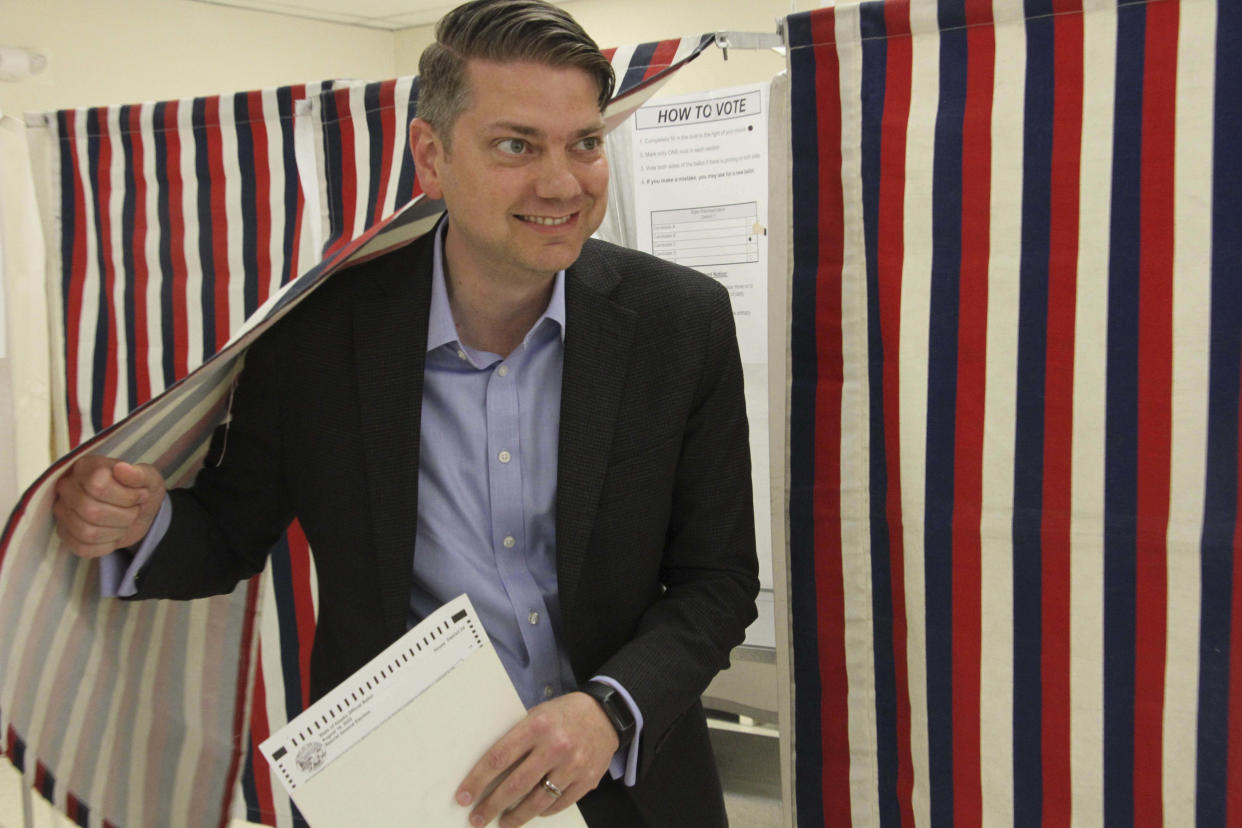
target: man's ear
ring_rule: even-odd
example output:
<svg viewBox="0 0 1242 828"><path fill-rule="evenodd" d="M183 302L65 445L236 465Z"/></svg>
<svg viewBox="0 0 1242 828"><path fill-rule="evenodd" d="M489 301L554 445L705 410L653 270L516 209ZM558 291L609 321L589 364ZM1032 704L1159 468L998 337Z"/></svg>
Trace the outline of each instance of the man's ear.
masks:
<svg viewBox="0 0 1242 828"><path fill-rule="evenodd" d="M444 152L443 144L435 130L430 124L417 117L409 123L409 143L419 185L421 189L430 199L442 199L443 192L439 179L438 163Z"/></svg>

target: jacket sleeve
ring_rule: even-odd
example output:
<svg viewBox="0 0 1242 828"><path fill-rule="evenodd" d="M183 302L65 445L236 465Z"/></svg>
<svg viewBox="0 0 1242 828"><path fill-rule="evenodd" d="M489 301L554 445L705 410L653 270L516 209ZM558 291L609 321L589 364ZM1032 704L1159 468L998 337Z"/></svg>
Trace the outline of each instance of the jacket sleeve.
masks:
<svg viewBox="0 0 1242 828"><path fill-rule="evenodd" d="M165 598L186 599L231 592L239 582L262 571L268 552L293 518L281 478L280 447L279 375L276 369L277 337L271 334L255 343L245 355L245 366L235 382L224 421L215 429L201 470L191 488L171 490L172 520L147 564L136 574L137 598Z"/></svg>
<svg viewBox="0 0 1242 828"><path fill-rule="evenodd" d="M617 650L598 670L625 685L644 715L644 730L639 749L638 775L640 779L681 716L698 709L697 700L716 673L728 666L731 649L743 641L746 627L756 618L755 598L759 589L748 433L741 365L731 307L725 289L712 283L707 304L707 333L701 342L701 365L676 453L660 573L660 593L641 614L629 642Z"/></svg>

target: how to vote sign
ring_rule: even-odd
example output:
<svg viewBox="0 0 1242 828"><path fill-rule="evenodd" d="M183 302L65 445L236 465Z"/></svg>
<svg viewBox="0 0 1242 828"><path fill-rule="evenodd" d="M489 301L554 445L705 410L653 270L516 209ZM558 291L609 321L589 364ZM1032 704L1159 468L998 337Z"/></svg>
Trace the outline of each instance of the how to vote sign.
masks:
<svg viewBox="0 0 1242 828"><path fill-rule="evenodd" d="M705 100L650 104L638 110L635 116L637 130L692 123L700 123L730 119L760 116L763 110L761 90L756 88L749 91Z"/></svg>
<svg viewBox="0 0 1242 828"><path fill-rule="evenodd" d="M769 519L767 367L768 84L759 84L649 101L633 117L632 159L636 247L661 257L696 269L720 282L730 293L744 369L749 422L761 584L772 587ZM754 639L748 631L748 642L772 647L775 641Z"/></svg>

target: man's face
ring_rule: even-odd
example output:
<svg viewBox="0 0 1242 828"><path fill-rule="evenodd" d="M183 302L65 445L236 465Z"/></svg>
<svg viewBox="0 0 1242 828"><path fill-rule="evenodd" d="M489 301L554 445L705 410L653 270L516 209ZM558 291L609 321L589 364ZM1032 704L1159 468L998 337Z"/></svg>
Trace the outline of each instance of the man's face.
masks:
<svg viewBox="0 0 1242 828"><path fill-rule="evenodd" d="M591 76L581 69L554 67L538 63L472 60L467 63L469 106L452 125L450 150L428 125L416 119L411 126L411 143L422 188L431 197L444 199L451 219L445 244L450 273L467 268L481 276L536 283L575 262L586 239L600 226L607 204L608 168L603 145L604 124L597 103L598 90Z"/></svg>

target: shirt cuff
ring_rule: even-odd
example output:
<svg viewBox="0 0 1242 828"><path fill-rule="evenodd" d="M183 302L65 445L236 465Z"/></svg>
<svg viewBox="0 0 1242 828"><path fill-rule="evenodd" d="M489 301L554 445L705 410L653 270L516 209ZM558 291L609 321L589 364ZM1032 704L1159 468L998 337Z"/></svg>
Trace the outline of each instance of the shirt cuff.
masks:
<svg viewBox="0 0 1242 828"><path fill-rule="evenodd" d="M634 718L635 724L634 736L629 745L621 748L614 755L610 764L609 773L614 780L621 779L626 786L633 786L636 782L640 738L642 733L643 725L642 713L626 689L618 682L608 676L596 675L590 680L605 683L616 690L628 706Z"/></svg>
<svg viewBox="0 0 1242 828"><path fill-rule="evenodd" d="M107 598L112 597L123 598L132 597L137 593L136 576L145 565L166 533L171 520L171 498L165 496L148 532L137 546L118 550L100 558L100 574L101 596Z"/></svg>

